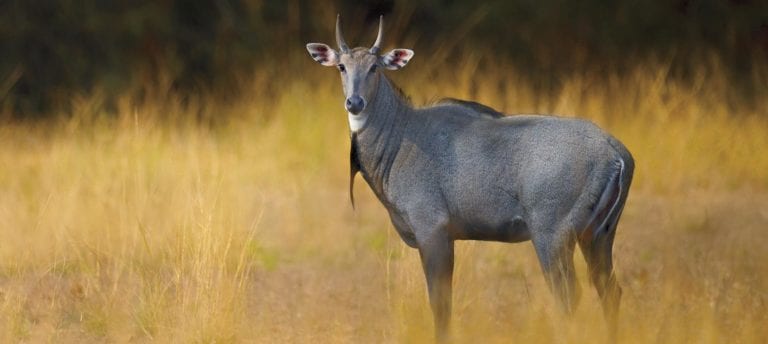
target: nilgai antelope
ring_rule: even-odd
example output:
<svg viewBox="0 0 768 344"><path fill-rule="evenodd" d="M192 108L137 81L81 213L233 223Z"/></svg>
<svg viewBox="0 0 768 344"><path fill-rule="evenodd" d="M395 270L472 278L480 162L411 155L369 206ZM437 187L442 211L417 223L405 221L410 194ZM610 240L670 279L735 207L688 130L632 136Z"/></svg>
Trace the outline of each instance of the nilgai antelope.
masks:
<svg viewBox="0 0 768 344"><path fill-rule="evenodd" d="M479 240L509 242L532 241L546 280L560 307L568 314L573 310L579 296L573 265L574 246L578 243L586 259L591 280L598 292L611 334L615 332L621 289L617 283L612 266L612 246L618 222L629 191L634 169L633 158L621 142L587 120L540 115L504 115L486 106L473 102L449 99L425 108L414 108L385 75L381 69L397 70L405 66L415 55L410 49L394 49L380 56L384 18L380 18L378 35L372 47L350 49L344 40L337 16L336 31L337 51L323 43L310 43L306 46L313 60L325 66L336 67L340 72L351 134L351 153L350 194L356 173L360 173L389 213L392 224L408 246L418 249L426 279L437 339L447 339L450 319L455 240Z"/></svg>

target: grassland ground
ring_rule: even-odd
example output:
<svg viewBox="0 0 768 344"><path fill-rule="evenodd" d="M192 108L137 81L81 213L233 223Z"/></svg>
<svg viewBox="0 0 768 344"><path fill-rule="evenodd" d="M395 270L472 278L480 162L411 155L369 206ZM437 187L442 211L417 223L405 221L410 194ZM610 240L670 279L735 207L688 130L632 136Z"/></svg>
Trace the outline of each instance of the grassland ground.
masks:
<svg viewBox="0 0 768 344"><path fill-rule="evenodd" d="M358 208L353 212L348 199L348 136L338 92L299 82L285 87L267 107L255 99L221 113L213 106L187 107L159 102L138 107L120 102L116 116L100 114L97 98L77 101L72 115L52 123L3 123L0 127L0 342L420 342L431 338L431 318L417 252L401 243L381 206L360 179L357 186ZM555 97L542 97L522 86L497 87L469 86L476 71L469 62L447 82L433 83L417 78L409 81L416 104L438 95L477 99L507 112L543 112L587 117L621 138L637 159L636 178L618 231L614 253L617 276L624 289L619 338L625 343L670 342L762 342L768 335L768 184L768 119L759 107L733 108L718 99L725 84L707 73L700 82L684 85L667 82L661 68L646 69L599 87L587 77L568 79ZM589 342L606 338L597 295L588 284L583 259L577 254L577 271L584 296L575 315L565 322L555 309L530 244L458 242L455 288L454 330L458 341ZM211 125L185 119L201 113L230 118Z"/></svg>

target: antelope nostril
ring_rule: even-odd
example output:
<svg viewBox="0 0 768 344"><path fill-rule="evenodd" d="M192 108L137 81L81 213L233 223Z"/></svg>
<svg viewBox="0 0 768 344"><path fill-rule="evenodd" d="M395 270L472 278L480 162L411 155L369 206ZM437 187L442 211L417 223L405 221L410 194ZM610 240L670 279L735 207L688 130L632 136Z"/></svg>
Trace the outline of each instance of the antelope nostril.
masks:
<svg viewBox="0 0 768 344"><path fill-rule="evenodd" d="M359 113L363 110L365 106L365 102L362 97L354 95L346 99L345 105L346 109L351 113L355 115Z"/></svg>

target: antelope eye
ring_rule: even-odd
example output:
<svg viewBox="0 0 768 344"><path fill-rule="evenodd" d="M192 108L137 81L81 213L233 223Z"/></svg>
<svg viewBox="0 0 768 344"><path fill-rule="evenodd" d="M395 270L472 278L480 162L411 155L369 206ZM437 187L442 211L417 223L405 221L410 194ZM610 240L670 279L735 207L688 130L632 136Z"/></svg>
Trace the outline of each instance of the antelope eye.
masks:
<svg viewBox="0 0 768 344"><path fill-rule="evenodd" d="M343 73L344 72L346 72L346 69L344 65L343 64L339 64L338 67L339 71Z"/></svg>
<svg viewBox="0 0 768 344"><path fill-rule="evenodd" d="M372 65L369 71L369 73L375 73L377 69L378 66L375 64L373 65Z"/></svg>

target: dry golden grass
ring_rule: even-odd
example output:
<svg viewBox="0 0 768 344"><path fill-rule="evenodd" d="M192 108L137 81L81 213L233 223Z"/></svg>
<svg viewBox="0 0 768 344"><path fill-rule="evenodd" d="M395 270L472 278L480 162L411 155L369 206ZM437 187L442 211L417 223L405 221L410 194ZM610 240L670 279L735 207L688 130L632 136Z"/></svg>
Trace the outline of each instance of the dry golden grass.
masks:
<svg viewBox="0 0 768 344"><path fill-rule="evenodd" d="M258 100L268 84L254 86L254 98L223 110L204 104L184 108L171 101L135 108L121 103L117 118L100 115L97 99L79 100L72 118L51 124L2 124L0 132L0 342L419 342L431 339L431 319L417 253L400 242L385 213L364 184L358 179L358 211L352 211L347 198L348 139L338 82L333 72L310 70L305 80L285 85L277 98L265 103ZM418 103L440 96L474 98L508 112L546 112L589 117L624 141L637 159L635 181L617 236L614 254L619 281L624 288L619 338L626 343L667 342L760 342L768 338L768 177L768 119L765 113L723 105L722 94L728 85L717 72L703 73L688 86L666 81L665 69L654 65L603 84L587 76L573 76L555 97L537 95L512 73L483 72L470 56L458 72L433 81L428 74L406 69L409 80L400 82ZM606 340L599 303L585 276L585 264L578 253L576 260L584 297L573 319L565 320L556 311L530 244L459 242L456 270L454 328L458 342L589 342ZM184 119L203 112L205 118L228 117L212 126Z"/></svg>

